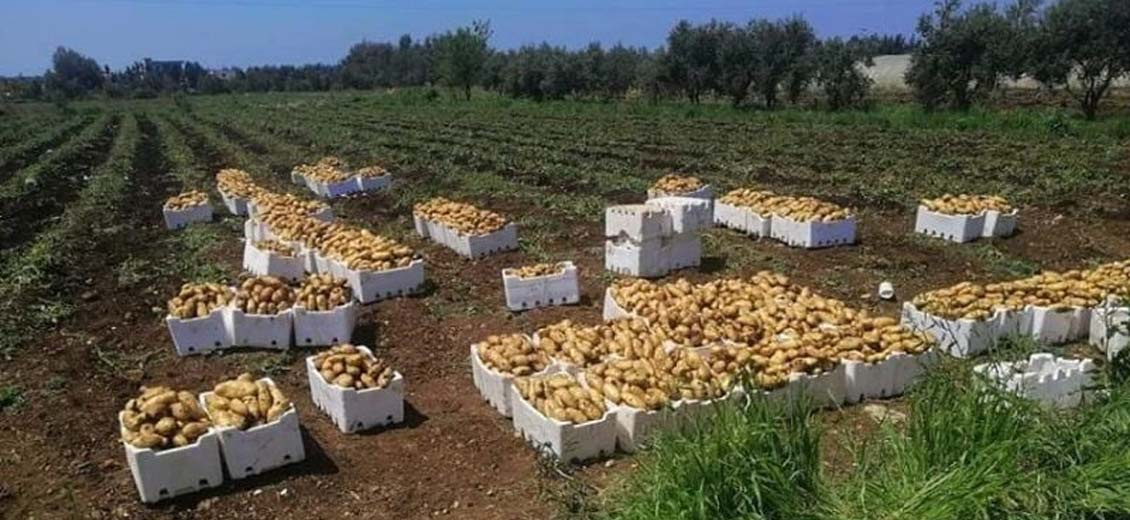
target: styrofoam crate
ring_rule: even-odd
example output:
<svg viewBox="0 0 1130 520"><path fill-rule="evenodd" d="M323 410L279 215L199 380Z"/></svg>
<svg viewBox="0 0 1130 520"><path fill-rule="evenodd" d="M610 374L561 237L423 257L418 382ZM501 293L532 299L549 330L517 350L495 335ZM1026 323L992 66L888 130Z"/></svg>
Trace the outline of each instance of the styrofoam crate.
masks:
<svg viewBox="0 0 1130 520"><path fill-rule="evenodd" d="M577 269L573 263L567 261L556 264L562 269L560 273L544 276L524 279L512 274L513 270L509 269L502 270L503 283L507 308L513 311L520 311L545 306L575 304L580 300L579 284Z"/></svg>
<svg viewBox="0 0 1130 520"><path fill-rule="evenodd" d="M667 246L669 270L676 270L694 267L698 267L701 263L701 255L702 249L700 236L696 233L687 233L673 236L668 242Z"/></svg>
<svg viewBox="0 0 1130 520"><path fill-rule="evenodd" d="M672 216L670 212L661 207L647 204L624 205L610 206L605 209L605 238L612 238L626 237L636 242L646 242L668 236L672 233Z"/></svg>
<svg viewBox="0 0 1130 520"><path fill-rule="evenodd" d="M614 452L617 441L616 412L609 408L601 419L579 424L561 422L544 416L516 392L513 392L512 407L514 427L528 443L540 451L551 453L564 462L584 461L610 455Z"/></svg>
<svg viewBox="0 0 1130 520"><path fill-rule="evenodd" d="M749 209L720 202L715 202L713 212L715 224L741 231L756 237L771 237L771 216L763 217Z"/></svg>
<svg viewBox="0 0 1130 520"><path fill-rule="evenodd" d="M916 381L935 358L935 352L931 350L918 354L908 354L901 352L894 352L888 358L876 363L869 363L847 360L842 361L845 372L845 403L851 404L870 399L880 399L900 396Z"/></svg>
<svg viewBox="0 0 1130 520"><path fill-rule="evenodd" d="M165 223L167 229L174 230L183 228L192 223L201 222L210 222L213 217L213 208L209 203L205 203L180 210L172 210L163 208L163 214Z"/></svg>
<svg viewBox="0 0 1130 520"><path fill-rule="evenodd" d="M330 311L309 311L300 306L293 307L294 344L301 347L312 346L329 346L350 342L356 322L359 307L351 301Z"/></svg>
<svg viewBox="0 0 1130 520"><path fill-rule="evenodd" d="M1030 334L1033 328L1033 312L1027 307L1023 309L1015 309L998 308L994 317L997 321L997 337L1001 338L1009 336L1025 336Z"/></svg>
<svg viewBox="0 0 1130 520"><path fill-rule="evenodd" d="M258 425L244 430L228 426L215 426L223 461L229 475L234 481L287 465L299 462L305 459L305 451L299 426L298 415L292 403L290 409L270 423ZM199 401L202 408L207 411L206 401L214 392L206 392L199 395ZM262 378L269 386L275 386L275 382L269 378Z"/></svg>
<svg viewBox="0 0 1130 520"><path fill-rule="evenodd" d="M228 195L221 191L220 192L221 198L229 212L238 216L246 216L248 213L248 199Z"/></svg>
<svg viewBox="0 0 1130 520"><path fill-rule="evenodd" d="M325 206L318 210L309 214L309 216L318 220L329 223L333 221L334 217L333 207Z"/></svg>
<svg viewBox="0 0 1130 520"><path fill-rule="evenodd" d="M473 344L470 349L470 353L473 381L484 400L488 402L498 412L505 417L512 417L513 375L498 372L486 366L478 356L478 344ZM530 375L539 375L547 373L550 369L548 369Z"/></svg>
<svg viewBox="0 0 1130 520"><path fill-rule="evenodd" d="M219 486L223 483L223 471L218 436L214 428L210 428L208 432L198 437L194 443L184 446L158 450L138 448L122 441L133 479L142 501L146 503L155 503L159 501ZM122 417L123 412L119 412L119 427L124 428Z"/></svg>
<svg viewBox="0 0 1130 520"><path fill-rule="evenodd" d="M978 321L965 319L949 320L920 311L909 301L903 305L902 323L911 328L929 333L938 343L940 349L956 357L968 357L985 351L992 347L1000 337L1001 310L988 319Z"/></svg>
<svg viewBox="0 0 1130 520"><path fill-rule="evenodd" d="M647 192L647 198L670 197L670 196L696 198L709 200L713 200L714 196L712 189L710 185L704 185L696 190L684 193L669 193L654 189L649 189Z"/></svg>
<svg viewBox="0 0 1130 520"><path fill-rule="evenodd" d="M404 267L379 271L364 271L352 270L344 267L340 277L347 279L354 294L354 298L363 303L370 303L376 301L415 293L421 289L425 281L424 261L420 259L415 259L408 266Z"/></svg>
<svg viewBox="0 0 1130 520"><path fill-rule="evenodd" d="M313 249L312 252L315 268L317 273L326 274L333 274L332 260L317 249Z"/></svg>
<svg viewBox="0 0 1130 520"><path fill-rule="evenodd" d="M267 225L259 220L250 218L244 221L244 239L253 242L275 238Z"/></svg>
<svg viewBox="0 0 1130 520"><path fill-rule="evenodd" d="M799 247L811 249L855 244L856 221L853 215L841 220L828 222L799 222L786 217L772 215L770 228L772 237L794 247Z"/></svg>
<svg viewBox="0 0 1130 520"><path fill-rule="evenodd" d="M914 232L959 243L969 242L983 236L986 218L984 214L972 215L952 215L933 211L924 206L918 205Z"/></svg>
<svg viewBox="0 0 1130 520"><path fill-rule="evenodd" d="M974 367L974 371L983 375L993 384L1004 390L1045 404L1063 408L1077 406L1082 400L1086 392L1094 383L1093 375L1096 369L1094 362L1088 359L1084 360L1060 358L1048 353L1038 353L1030 356L1028 360L1012 362L998 362L982 364Z"/></svg>
<svg viewBox="0 0 1130 520"><path fill-rule="evenodd" d="M285 350L292 344L293 321L293 313L291 309L286 310L273 315L267 315L249 314L230 306L227 310L227 328L231 346L248 347L256 347Z"/></svg>
<svg viewBox="0 0 1130 520"><path fill-rule="evenodd" d="M315 249L307 247L304 245L297 245L298 256L302 261L304 272L313 274L318 273L317 258L318 253Z"/></svg>
<svg viewBox="0 0 1130 520"><path fill-rule="evenodd" d="M984 213L984 226L982 234L985 237L1007 237L1013 235L1017 226L1018 212L1015 209L1008 213L1003 213L993 210L989 210Z"/></svg>
<svg viewBox="0 0 1130 520"><path fill-rule="evenodd" d="M246 241L243 256L243 268L250 273L257 275L269 275L292 281L302 280L305 276L305 269L303 257L297 256L284 256L268 250L261 250L254 246L252 241Z"/></svg>
<svg viewBox="0 0 1130 520"><path fill-rule="evenodd" d="M208 316L189 319L180 319L167 315L165 321L173 341L177 354L181 356L206 353L231 346L231 342L227 329L225 313L225 308L216 308Z"/></svg>
<svg viewBox="0 0 1130 520"><path fill-rule="evenodd" d="M334 198L340 197L352 194L360 191L360 187L355 178L350 177L342 181L334 182L319 183L319 194L325 197Z"/></svg>
<svg viewBox="0 0 1130 520"><path fill-rule="evenodd" d="M713 226L713 207L709 200L700 198L682 197L659 197L648 200L646 204L660 207L669 213L671 222L671 231L676 234L696 232Z"/></svg>
<svg viewBox="0 0 1130 520"><path fill-rule="evenodd" d="M655 278L665 276L670 270L670 249L659 239L655 239L640 243L629 240L605 240L605 269L618 274L644 278Z"/></svg>
<svg viewBox="0 0 1130 520"><path fill-rule="evenodd" d="M1031 315L1031 335L1037 342L1047 344L1061 344L1077 339L1077 334L1083 333L1089 330L1089 313L1085 321L1082 316L1089 311L1084 308L1070 308L1057 310L1053 308L1030 306L1028 308ZM1088 328L1080 330L1081 323L1088 323Z"/></svg>
<svg viewBox="0 0 1130 520"><path fill-rule="evenodd" d="M1112 360L1124 349L1130 344L1130 307L1101 306L1093 309L1090 314L1089 343L1105 353L1108 359Z"/></svg>
<svg viewBox="0 0 1130 520"><path fill-rule="evenodd" d="M500 252L515 250L519 248L516 223L510 223L495 232L482 235L466 235L449 228L446 231L446 236L450 241L447 245L462 256L474 259L483 257Z"/></svg>
<svg viewBox="0 0 1130 520"><path fill-rule="evenodd" d="M648 439L659 432L673 429L677 427L679 421L674 405L657 410L641 410L625 405L614 405L609 402L605 405L614 412L615 416L616 445L622 452L633 453L645 446Z"/></svg>
<svg viewBox="0 0 1130 520"><path fill-rule="evenodd" d="M425 238L429 238L429 221L421 217L413 214L413 220L416 233L421 237Z"/></svg>
<svg viewBox="0 0 1130 520"><path fill-rule="evenodd" d="M393 378L385 388L372 388L361 390L343 388L326 381L314 365L314 356L309 356L306 361L309 383L314 404L329 416L337 428L344 433L353 433L380 426L386 426L401 423L404 419L404 378L399 372L394 372ZM372 354L368 348L358 346L358 351L371 358Z"/></svg>
<svg viewBox="0 0 1130 520"><path fill-rule="evenodd" d="M605 322L631 318L636 316L620 306L613 297L611 288L606 288L603 301L603 306L602 317Z"/></svg>
<svg viewBox="0 0 1130 520"><path fill-rule="evenodd" d="M391 175L382 175L384 176L372 177L355 176L354 178L357 185L357 190L363 192L381 190L389 188L391 185L392 179Z"/></svg>
<svg viewBox="0 0 1130 520"><path fill-rule="evenodd" d="M789 382L788 386L793 387L799 392L803 392L810 398L813 405L819 407L836 407L845 402L847 391L847 378L844 364L837 364L834 369L818 374L793 373L789 375Z"/></svg>

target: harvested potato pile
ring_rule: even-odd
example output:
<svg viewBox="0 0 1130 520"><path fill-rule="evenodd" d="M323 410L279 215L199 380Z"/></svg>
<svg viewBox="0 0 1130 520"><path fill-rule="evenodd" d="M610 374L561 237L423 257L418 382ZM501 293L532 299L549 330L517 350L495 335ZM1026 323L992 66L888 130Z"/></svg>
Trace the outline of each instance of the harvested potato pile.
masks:
<svg viewBox="0 0 1130 520"><path fill-rule="evenodd" d="M599 391L591 388L585 388L571 375L562 373L546 376L525 377L515 379L514 384L521 396L543 415L557 421L578 424L601 419L606 412L604 397Z"/></svg>
<svg viewBox="0 0 1130 520"><path fill-rule="evenodd" d="M287 215L303 216L316 214L326 210L329 206L321 201L301 198L291 194L280 194L266 191L262 191L253 198L256 208L257 217L261 219L268 215L279 213Z"/></svg>
<svg viewBox="0 0 1130 520"><path fill-rule="evenodd" d="M259 219L268 226L274 235L284 240L300 242L308 246L315 244L335 229L344 228L344 224L336 223L328 223L318 219L304 215L279 212L272 212L265 214L259 215Z"/></svg>
<svg viewBox="0 0 1130 520"><path fill-rule="evenodd" d="M341 168L327 164L319 164L310 165L301 165L296 168L300 175L317 182L327 183L332 182L341 182L348 179L352 176Z"/></svg>
<svg viewBox="0 0 1130 520"><path fill-rule="evenodd" d="M372 165L360 169L356 171L356 176L367 178L373 178L382 177L388 175L389 173L387 169L378 165Z"/></svg>
<svg viewBox="0 0 1130 520"><path fill-rule="evenodd" d="M208 197L206 193L196 190L191 190L177 195L166 200L164 204L164 208L171 211L179 211L198 206L203 205L208 203Z"/></svg>
<svg viewBox="0 0 1130 520"><path fill-rule="evenodd" d="M742 188L730 191L719 199L720 202L737 207L748 208L756 213L763 214L766 201L776 196L772 191L756 190L748 188Z"/></svg>
<svg viewBox="0 0 1130 520"><path fill-rule="evenodd" d="M124 441L135 447L143 449L160 449L185 446L194 442L202 435L208 432L211 424L206 414L200 407L193 393L185 391L176 391L165 386L148 387L142 386L138 397L128 401L121 414L121 436Z"/></svg>
<svg viewBox="0 0 1130 520"><path fill-rule="evenodd" d="M688 193L700 189L703 185L700 179L693 177L670 174L662 176L651 188L662 193L675 195Z"/></svg>
<svg viewBox="0 0 1130 520"><path fill-rule="evenodd" d="M253 244L255 248L261 251L268 251L286 257L294 257L297 253L291 245L279 241L277 240L269 239L257 241Z"/></svg>
<svg viewBox="0 0 1130 520"><path fill-rule="evenodd" d="M292 404L276 386L264 380L255 380L250 373L242 373L237 379L221 382L214 387L213 393L205 398L206 409L215 426L247 429L275 421L290 409Z"/></svg>
<svg viewBox="0 0 1130 520"><path fill-rule="evenodd" d="M330 274L314 274L306 277L303 281L296 296L296 303L306 310L315 311L331 311L338 307L349 303L352 298L352 293L347 280L335 277Z"/></svg>
<svg viewBox="0 0 1130 520"><path fill-rule="evenodd" d="M923 199L920 204L935 212L953 215L976 215L990 210L1005 213L1010 213L1013 209L1005 198L998 196L968 195L956 195L946 194L941 197L933 199Z"/></svg>
<svg viewBox="0 0 1130 520"><path fill-rule="evenodd" d="M348 169L348 163L339 156L329 155L321 158L315 165L319 166L343 169Z"/></svg>
<svg viewBox="0 0 1130 520"><path fill-rule="evenodd" d="M508 270L510 274L523 279L527 279L555 275L562 273L565 268L563 264L557 264L541 263Z"/></svg>
<svg viewBox="0 0 1130 520"><path fill-rule="evenodd" d="M779 196L764 202L770 213L800 222L828 222L846 219L852 215L851 211L835 204L810 197L801 197Z"/></svg>
<svg viewBox="0 0 1130 520"><path fill-rule="evenodd" d="M341 344L318 354L313 361L315 367L325 381L343 388L361 390L375 388L385 388L392 380L394 376L394 371L388 363L381 359L367 355L351 344Z"/></svg>
<svg viewBox="0 0 1130 520"><path fill-rule="evenodd" d="M413 250L392 239L356 227L341 225L332 228L315 243L315 247L325 255L341 262L348 268L355 270L378 271L409 266L415 256Z"/></svg>
<svg viewBox="0 0 1130 520"><path fill-rule="evenodd" d="M438 196L424 203L417 204L414 208L414 215L432 221L441 223L461 233L471 235L483 235L497 231L505 226L508 222L506 218L494 212L477 208L469 204L452 201Z"/></svg>
<svg viewBox="0 0 1130 520"><path fill-rule="evenodd" d="M665 355L665 346L666 336L650 328L644 319L635 318L617 320L600 326L598 330L603 339L602 341L608 353L627 359L649 359Z"/></svg>
<svg viewBox="0 0 1130 520"><path fill-rule="evenodd" d="M230 197L234 197L244 199L251 199L264 191L264 190L254 183L249 173L243 170L233 169L222 169L217 175L217 188L224 194Z"/></svg>
<svg viewBox="0 0 1130 520"><path fill-rule="evenodd" d="M531 341L525 336L521 334L503 335L491 335L484 341L478 344L477 349L480 360L487 368L500 373L518 376L528 376L543 371L549 364L549 359L545 352L535 349Z"/></svg>
<svg viewBox="0 0 1130 520"><path fill-rule="evenodd" d="M220 284L212 283L205 283L199 284L187 283L182 285L177 295L167 302L167 308L170 315L179 319L188 319L208 316L215 309L224 307L235 296L231 289Z"/></svg>
<svg viewBox="0 0 1130 520"><path fill-rule="evenodd" d="M589 386L604 396L610 403L621 404L642 410L658 410L668 405L677 393L675 381L671 374L656 366L653 360L636 359L610 361L592 366L585 371L585 379Z"/></svg>
<svg viewBox="0 0 1130 520"><path fill-rule="evenodd" d="M608 354L607 347L604 343L599 326L583 326L576 324L571 320L564 320L538 330L536 334L539 349L555 359L582 367L599 361Z"/></svg>
<svg viewBox="0 0 1130 520"><path fill-rule="evenodd" d="M295 294L292 288L279 278L272 276L258 276L243 281L236 292L234 305L238 309L249 314L270 315L285 311L291 308L295 302Z"/></svg>

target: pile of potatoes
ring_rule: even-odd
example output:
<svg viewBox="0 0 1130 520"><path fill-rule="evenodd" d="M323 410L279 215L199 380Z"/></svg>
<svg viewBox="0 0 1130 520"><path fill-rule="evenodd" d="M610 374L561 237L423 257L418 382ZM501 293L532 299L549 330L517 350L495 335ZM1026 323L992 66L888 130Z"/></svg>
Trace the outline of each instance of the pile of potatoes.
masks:
<svg viewBox="0 0 1130 520"><path fill-rule="evenodd" d="M208 197L206 193L196 190L191 190L177 195L166 200L164 204L164 208L171 211L179 211L206 204L208 203Z"/></svg>
<svg viewBox="0 0 1130 520"><path fill-rule="evenodd" d="M777 196L768 200L765 204L768 208L768 213L791 219L800 222L831 222L846 219L852 215L852 211L835 204L810 197Z"/></svg>
<svg viewBox="0 0 1130 520"><path fill-rule="evenodd" d="M389 173L387 169L379 165L372 165L360 169L356 171L356 176L367 178L373 178L382 177L388 175Z"/></svg>
<svg viewBox="0 0 1130 520"><path fill-rule="evenodd" d="M289 244L272 239L256 241L253 245L257 250L271 252L284 257L294 257L296 253L295 249Z"/></svg>
<svg viewBox="0 0 1130 520"><path fill-rule="evenodd" d="M548 367L550 360L544 351L536 349L531 341L525 335L519 334L493 335L477 345L477 351L480 361L488 368L496 372L516 376L527 376L541 372Z"/></svg>
<svg viewBox="0 0 1130 520"><path fill-rule="evenodd" d="M216 175L217 188L224 194L230 197L234 197L244 199L251 199L264 191L264 190L254 183L249 173L242 170L229 168L220 170Z"/></svg>
<svg viewBox="0 0 1130 520"><path fill-rule="evenodd" d="M251 374L243 373L235 379L219 383L213 388L213 393L204 399L208 414L215 425L222 427L232 427L243 430L275 421L293 407L291 401L274 385L264 380L255 380Z"/></svg>
<svg viewBox="0 0 1130 520"><path fill-rule="evenodd" d="M747 208L756 213L760 214L764 213L765 206L764 205L766 201L776 196L773 192L748 188L739 188L731 191L719 198L720 202L736 207Z"/></svg>
<svg viewBox="0 0 1130 520"><path fill-rule="evenodd" d="M508 222L506 218L499 214L488 210L481 209L469 204L452 201L442 197L438 197L414 206L414 215L427 220L438 222L463 234L472 235L485 235L502 229Z"/></svg>
<svg viewBox="0 0 1130 520"><path fill-rule="evenodd" d="M599 326L582 326L567 319L537 330L536 335L538 348L552 358L559 361L582 367L598 362L609 353Z"/></svg>
<svg viewBox="0 0 1130 520"><path fill-rule="evenodd" d="M161 449L185 446L191 444L210 430L211 422L199 405L194 394L186 391L177 391L165 386L148 387L142 386L139 396L126 402L121 414L121 437L124 442L141 449Z"/></svg>
<svg viewBox="0 0 1130 520"><path fill-rule="evenodd" d="M1010 213L1013 209L1007 200L1000 196L970 195L965 194L957 195L946 194L938 198L921 200L921 204L931 211L952 215L977 215L991 210L1003 213Z"/></svg>
<svg viewBox="0 0 1130 520"><path fill-rule="evenodd" d="M328 223L312 217L292 213L272 212L266 214L258 215L259 219L270 228L272 234L286 241L299 242L308 246L318 243L322 238L337 229L343 228L345 224L335 223Z"/></svg>
<svg viewBox="0 0 1130 520"><path fill-rule="evenodd" d="M306 277L297 291L296 304L306 310L320 312L331 311L350 302L352 298L352 292L346 280L329 274L313 274Z"/></svg>
<svg viewBox="0 0 1130 520"><path fill-rule="evenodd" d="M607 411L603 394L592 388L585 388L571 375L563 373L553 375L518 378L514 380L514 385L523 399L545 416L558 421L577 424L601 419Z"/></svg>
<svg viewBox="0 0 1130 520"><path fill-rule="evenodd" d="M565 269L562 264L539 263L537 264L510 269L509 274L516 276L522 279L528 279L556 275L562 273Z"/></svg>
<svg viewBox="0 0 1130 520"><path fill-rule="evenodd" d="M259 276L244 280L239 286L235 294L234 307L248 314L265 315L273 315L290 309L295 304L295 292L285 281L273 276Z"/></svg>
<svg viewBox="0 0 1130 520"><path fill-rule="evenodd" d="M415 256L413 250L392 239L371 232L367 230L350 226L343 225L333 227L313 245L326 256L341 262L348 268L355 270L378 271L408 266Z"/></svg>
<svg viewBox="0 0 1130 520"><path fill-rule="evenodd" d="M666 194L675 195L689 193L704 187L702 181L695 177L668 174L658 179L651 189Z"/></svg>
<svg viewBox="0 0 1130 520"><path fill-rule="evenodd" d="M324 156L315 163L316 166L336 168L344 170L348 169L348 162L338 156L332 155L328 156Z"/></svg>
<svg viewBox="0 0 1130 520"><path fill-rule="evenodd" d="M321 201L301 198L291 194L282 194L266 191L262 191L252 199L256 206L256 213L259 218L263 218L267 215L279 213L289 215L296 215L300 216L316 214L327 209L328 205Z"/></svg>
<svg viewBox="0 0 1130 520"><path fill-rule="evenodd" d="M652 359L666 355L667 343L666 336L651 328L645 320L640 318L630 318L617 320L601 325L598 329L603 339L604 348L609 354L626 359Z"/></svg>
<svg viewBox="0 0 1130 520"><path fill-rule="evenodd" d="M612 360L592 366L585 371L585 382L593 389L600 393L612 404L621 404L642 410L657 410L667 406L676 394L676 385L673 377L656 366L655 361L648 359L637 359L633 360Z"/></svg>
<svg viewBox="0 0 1130 520"><path fill-rule="evenodd" d="M167 301L167 307L169 315L178 319L187 319L198 318L207 316L216 309L226 306L235 296L232 290L226 286L214 283L186 283L181 286L176 296Z"/></svg>
<svg viewBox="0 0 1130 520"><path fill-rule="evenodd" d="M300 175L314 181L323 183L340 182L347 180L352 176L349 173L338 167L322 163L311 165L301 165L295 168Z"/></svg>
<svg viewBox="0 0 1130 520"><path fill-rule="evenodd" d="M658 368L664 372L671 375L677 394L681 399L690 400L711 400L723 397L729 391L732 381L721 378L714 372L706 359L693 349L676 349L667 356L654 361Z"/></svg>
<svg viewBox="0 0 1130 520"><path fill-rule="evenodd" d="M318 354L313 361L315 367L325 381L342 388L360 390L387 387L394 377L394 371L386 361L367 355L352 344L341 344Z"/></svg>

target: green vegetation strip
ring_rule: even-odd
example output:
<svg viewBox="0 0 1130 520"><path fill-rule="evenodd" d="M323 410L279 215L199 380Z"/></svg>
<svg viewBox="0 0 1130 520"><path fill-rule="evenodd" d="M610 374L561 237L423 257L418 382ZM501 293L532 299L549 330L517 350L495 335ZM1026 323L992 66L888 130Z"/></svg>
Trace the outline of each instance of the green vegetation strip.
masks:
<svg viewBox="0 0 1130 520"><path fill-rule="evenodd" d="M31 161L63 143L78 133L95 119L91 115L82 117L77 117L50 127L39 133L21 140L19 144L3 149L0 153L0 178L9 173L24 167Z"/></svg>

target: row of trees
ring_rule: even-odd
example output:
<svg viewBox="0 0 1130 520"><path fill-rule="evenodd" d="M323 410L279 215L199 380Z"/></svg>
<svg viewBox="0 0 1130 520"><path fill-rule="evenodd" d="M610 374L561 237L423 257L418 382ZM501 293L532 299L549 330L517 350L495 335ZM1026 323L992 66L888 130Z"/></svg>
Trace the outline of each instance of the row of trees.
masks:
<svg viewBox="0 0 1130 520"><path fill-rule="evenodd" d="M757 104L771 108L784 102L795 103L814 92L832 109L863 104L872 83L858 66L881 54L913 53L905 79L924 108L967 108L997 92L1004 79L1032 78L1049 87L1065 89L1077 98L1084 114L1093 118L1115 79L1130 71L1130 0L1059 0L1043 9L1039 0L1018 0L1004 8L986 2L963 7L961 0L939 0L936 9L920 18L915 37L873 35L819 40L810 24L800 16L776 21L757 19L743 25L718 21L696 24L681 20L669 32L665 46L653 50L616 45L606 48L597 42L577 51L545 43L504 51L490 48L491 27L483 21L417 41L405 34L396 43L364 42L354 45L338 65L254 67L220 75L207 73L197 63L141 61L115 74L73 50L60 48L43 80L20 81L7 89L25 97L48 96L73 97L101 91L114 96L144 96L162 92L237 92L384 88L445 84L467 98L476 86L534 100L573 98L617 99L635 92L656 99L662 96L683 96L694 104L709 96L728 99L735 106Z"/></svg>

